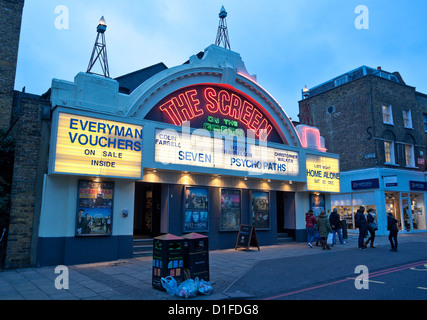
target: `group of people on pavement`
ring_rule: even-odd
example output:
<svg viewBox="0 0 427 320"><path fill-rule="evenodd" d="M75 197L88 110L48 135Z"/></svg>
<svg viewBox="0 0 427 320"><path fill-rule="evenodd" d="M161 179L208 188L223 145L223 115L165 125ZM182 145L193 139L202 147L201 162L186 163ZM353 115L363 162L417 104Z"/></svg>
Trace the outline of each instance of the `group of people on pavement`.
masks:
<svg viewBox="0 0 427 320"><path fill-rule="evenodd" d="M325 211L321 211L320 215L316 218L311 209L306 214L306 226L308 246L313 248L312 242L317 241L316 245L320 242L323 250L330 249L331 245L336 244L336 235L337 233L341 244L345 244L341 232L341 223L339 215L335 207L329 217L329 219ZM365 217L365 209L362 205L357 211L355 218L355 227L359 229L358 247L362 250L368 248L368 244L370 244L370 248L376 248L374 244L375 238L375 232L378 228L376 221L374 208L368 209ZM389 239L391 246L391 251L397 251L397 238L398 230L397 221L391 212L387 212L387 229L389 232ZM331 233L332 235L332 243L328 243L327 240ZM366 236L367 237L369 231L369 238L365 241Z"/></svg>
<svg viewBox="0 0 427 320"><path fill-rule="evenodd" d="M359 249L366 249L369 242L371 242L370 247L372 248L376 248L374 245L375 236L375 232L378 228L375 222L375 213L373 209L369 209L366 218L364 213L365 209L362 205L357 211L355 218L355 227L359 229L359 234L358 243ZM367 241L364 241L367 235L368 230L370 234L370 236Z"/></svg>
<svg viewBox="0 0 427 320"><path fill-rule="evenodd" d="M306 221L307 239L309 247L313 248L312 242L316 241L317 245L320 240L320 242L323 250L330 249L332 245L336 244L336 234L338 234L339 240L341 244L345 244L341 231L341 227L340 216L335 208L329 217L329 219L325 211L321 211L320 215L316 218L312 210L309 210L306 214ZM332 234L332 242L329 244L327 240L330 233Z"/></svg>
<svg viewBox="0 0 427 320"><path fill-rule="evenodd" d="M358 244L360 249L366 249L369 242L371 242L371 248L376 248L373 244L375 237L375 232L378 228L375 222L375 213L373 209L368 209L368 213L366 217L364 216L365 209L362 205L357 211L355 218L356 226L359 230L359 235ZM391 245L391 251L397 251L398 242L397 241L398 228L397 224L398 222L391 212L387 212L387 229L389 232L389 236L388 238ZM370 236L365 243L364 240L367 234L369 230Z"/></svg>

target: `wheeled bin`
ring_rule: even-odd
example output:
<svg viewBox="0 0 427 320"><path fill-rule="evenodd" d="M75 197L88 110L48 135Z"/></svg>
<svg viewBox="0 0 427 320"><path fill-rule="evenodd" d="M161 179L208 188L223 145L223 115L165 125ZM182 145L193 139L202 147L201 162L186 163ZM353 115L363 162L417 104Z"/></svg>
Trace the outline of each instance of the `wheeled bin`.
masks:
<svg viewBox="0 0 427 320"><path fill-rule="evenodd" d="M171 276L176 280L178 287L184 280L184 275L183 271L184 263L184 239L180 237L170 234L166 234L161 236L160 236L153 239L153 265L152 286L157 289L165 291L162 285L161 279Z"/></svg>
<svg viewBox="0 0 427 320"><path fill-rule="evenodd" d="M208 237L197 233L191 233L181 237L184 239L184 268L188 270L190 275L191 279L199 278L201 280L209 281L209 241Z"/></svg>

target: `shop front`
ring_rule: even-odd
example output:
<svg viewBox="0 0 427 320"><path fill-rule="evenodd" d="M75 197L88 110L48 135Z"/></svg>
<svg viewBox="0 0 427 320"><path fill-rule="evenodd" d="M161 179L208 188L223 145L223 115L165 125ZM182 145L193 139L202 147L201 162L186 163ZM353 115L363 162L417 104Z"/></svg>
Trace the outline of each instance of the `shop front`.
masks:
<svg viewBox="0 0 427 320"><path fill-rule="evenodd" d="M343 220L346 220L348 230L357 231L355 226L354 219L356 213L360 206L364 206L367 211L370 207L376 211L376 218L379 229L376 234L383 235L388 235L386 213L391 212L398 222L398 228L404 233L427 232L425 204L425 193L427 190L424 180L424 173L409 172L404 170L380 169L375 169L359 170L353 173L349 172L341 173L341 179L342 194L336 194L331 196L331 204L332 208L337 208Z"/></svg>
<svg viewBox="0 0 427 320"><path fill-rule="evenodd" d="M277 244L277 233L287 232L298 241L305 241L305 214L313 205L330 211L331 194L339 192L339 160L337 155L326 153L316 128L298 128L298 132L277 101L266 92L247 71L239 54L216 46L209 46L202 57L194 55L186 64L161 71L143 80L135 89L120 94L118 81L80 72L72 82L54 80L52 84L52 127L49 162L49 173L45 176L38 242L38 265L71 264L113 260L132 257L133 238L151 238L167 232L178 236L194 232L209 236L209 249L235 248L239 226L248 225L255 227L260 245Z"/></svg>

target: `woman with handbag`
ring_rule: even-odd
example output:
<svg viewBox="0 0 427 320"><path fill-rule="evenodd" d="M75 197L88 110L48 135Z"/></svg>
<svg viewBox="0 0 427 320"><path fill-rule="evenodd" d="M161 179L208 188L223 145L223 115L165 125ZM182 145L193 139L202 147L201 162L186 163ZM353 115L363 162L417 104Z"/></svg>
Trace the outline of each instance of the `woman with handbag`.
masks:
<svg viewBox="0 0 427 320"><path fill-rule="evenodd" d="M370 234L370 236L366 242L365 241L365 246L367 246L369 242L371 242L370 247L371 248L376 248L374 245L375 236L375 232L378 228L375 222L375 213L374 209L370 208L372 209L368 209L367 220L368 226L368 230Z"/></svg>

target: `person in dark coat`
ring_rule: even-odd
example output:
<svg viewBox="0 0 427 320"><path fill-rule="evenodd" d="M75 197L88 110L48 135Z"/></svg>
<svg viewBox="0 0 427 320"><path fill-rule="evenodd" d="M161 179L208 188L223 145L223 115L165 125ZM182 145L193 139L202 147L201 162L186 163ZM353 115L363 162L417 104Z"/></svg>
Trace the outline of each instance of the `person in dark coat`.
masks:
<svg viewBox="0 0 427 320"><path fill-rule="evenodd" d="M325 211L321 211L321 213L318 217L317 222L318 220L318 225L319 235L321 239L321 243L323 250L327 249L331 249L327 243L328 234L332 232L332 229L327 215Z"/></svg>
<svg viewBox="0 0 427 320"><path fill-rule="evenodd" d="M345 243L342 236L341 231L341 225L340 216L337 211L337 207L336 209L335 207L330 215L329 220L332 229L333 237L333 243L335 246L336 242L336 234L338 233L339 240L341 244L344 244Z"/></svg>
<svg viewBox="0 0 427 320"><path fill-rule="evenodd" d="M372 209L368 209L367 220L368 225L367 230L369 231L370 235L370 236L366 242L364 244L366 247L371 241L370 248L376 248L374 245L375 236L375 232L376 230L371 227L372 225L370 224L376 224L375 221L375 213L374 209L370 208Z"/></svg>
<svg viewBox="0 0 427 320"><path fill-rule="evenodd" d="M359 230L359 234L358 243L359 249L366 249L367 247L365 246L364 239L366 235L367 229L367 221L365 215L364 216L365 209L362 205L357 211L355 218L356 226Z"/></svg>
<svg viewBox="0 0 427 320"><path fill-rule="evenodd" d="M388 212L387 215L387 229L389 232L389 238L388 236L391 246L391 250L389 251L397 251L398 242L397 241L397 237L399 229L398 230L397 222L398 224L397 218L396 220L391 212Z"/></svg>

